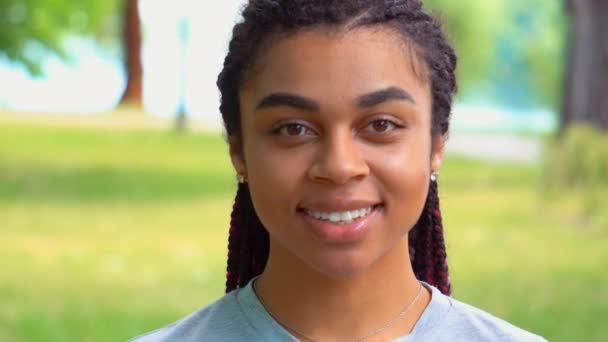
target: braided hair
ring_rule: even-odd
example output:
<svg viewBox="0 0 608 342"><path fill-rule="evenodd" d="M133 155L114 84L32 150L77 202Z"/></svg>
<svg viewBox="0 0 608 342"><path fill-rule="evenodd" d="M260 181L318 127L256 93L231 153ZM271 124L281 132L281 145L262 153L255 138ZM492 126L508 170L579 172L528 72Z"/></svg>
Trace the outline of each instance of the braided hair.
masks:
<svg viewBox="0 0 608 342"><path fill-rule="evenodd" d="M260 52L260 47L273 32L290 33L320 25L336 29L348 29L360 27L385 26L396 32L424 65L424 76L431 86L432 108L431 133L433 137L447 137L452 100L457 88L455 73L457 58L442 29L440 22L424 9L421 0L249 0L242 13L244 19L235 25L223 69L216 82L221 93L220 109L227 135L241 142L241 117L238 91ZM228 255L226 292L245 286L249 280L263 272L269 254L269 238L268 233L255 212L247 184L239 184L231 217L228 245ZM410 259L416 277L434 286L448 296L451 292L437 183L432 180L423 211L418 221L409 233Z"/></svg>

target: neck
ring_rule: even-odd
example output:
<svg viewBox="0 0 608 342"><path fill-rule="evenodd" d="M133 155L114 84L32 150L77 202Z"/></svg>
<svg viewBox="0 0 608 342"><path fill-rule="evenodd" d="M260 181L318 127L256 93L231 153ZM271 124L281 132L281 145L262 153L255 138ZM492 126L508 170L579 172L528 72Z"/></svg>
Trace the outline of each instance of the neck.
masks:
<svg viewBox="0 0 608 342"><path fill-rule="evenodd" d="M271 242L271 252L264 272L257 281L256 288L258 294L274 317L287 328L301 332L317 340L355 340L383 326L392 320L411 303L418 293L420 285L413 273L409 259L407 239L405 238L386 254L374 262L365 270L352 276L335 278L317 271L297 257ZM399 322L378 336L397 337L408 334L431 298L426 290L421 295ZM371 342L376 336L366 340Z"/></svg>

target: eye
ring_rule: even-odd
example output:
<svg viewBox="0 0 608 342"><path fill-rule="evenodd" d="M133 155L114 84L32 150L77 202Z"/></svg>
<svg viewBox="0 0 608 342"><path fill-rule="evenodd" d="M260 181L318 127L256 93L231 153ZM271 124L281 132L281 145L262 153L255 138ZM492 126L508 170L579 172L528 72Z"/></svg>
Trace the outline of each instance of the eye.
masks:
<svg viewBox="0 0 608 342"><path fill-rule="evenodd" d="M315 135L314 131L305 125L298 123L287 123L281 125L273 130L274 134L291 137L296 137L310 135Z"/></svg>
<svg viewBox="0 0 608 342"><path fill-rule="evenodd" d="M394 122L390 120L384 119L377 119L368 124L368 125L363 129L369 132L382 134L390 132L398 128L401 128L402 126L397 124Z"/></svg>

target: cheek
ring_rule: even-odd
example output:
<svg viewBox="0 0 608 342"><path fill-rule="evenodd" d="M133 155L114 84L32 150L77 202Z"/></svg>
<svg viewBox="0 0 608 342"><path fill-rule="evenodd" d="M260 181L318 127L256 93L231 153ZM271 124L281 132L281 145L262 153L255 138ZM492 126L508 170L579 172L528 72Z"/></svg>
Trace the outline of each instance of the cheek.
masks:
<svg viewBox="0 0 608 342"><path fill-rule="evenodd" d="M389 191L393 188L409 187L416 184L420 184L425 182L425 178L430 175L430 139L425 139L419 135L412 135L400 143L381 150L376 150L367 152L375 174L388 185L390 184L390 188L384 190Z"/></svg>
<svg viewBox="0 0 608 342"><path fill-rule="evenodd" d="M271 186L275 184L274 188L289 189L297 183L305 173L309 163L308 157L302 153L295 153L289 150L278 148L262 140L262 142L250 144L246 150L246 156L247 172L253 186Z"/></svg>
<svg viewBox="0 0 608 342"><path fill-rule="evenodd" d="M245 157L250 191L255 208L263 223L268 227L279 224L283 225L282 220L287 219L287 215L294 210L298 203L298 185L306 168L306 158L289 153L265 144L263 140L248 141L245 150Z"/></svg>
<svg viewBox="0 0 608 342"><path fill-rule="evenodd" d="M389 219L392 223L401 226L406 223L409 228L415 224L421 213L428 193L430 172L430 144L405 144L385 154L377 154L371 162L376 181L385 197Z"/></svg>

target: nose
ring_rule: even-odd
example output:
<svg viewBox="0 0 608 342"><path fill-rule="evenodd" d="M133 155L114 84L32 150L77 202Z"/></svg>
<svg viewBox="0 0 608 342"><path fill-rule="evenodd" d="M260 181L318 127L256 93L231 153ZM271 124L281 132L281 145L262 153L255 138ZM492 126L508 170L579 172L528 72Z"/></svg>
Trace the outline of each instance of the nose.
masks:
<svg viewBox="0 0 608 342"><path fill-rule="evenodd" d="M331 183L341 185L346 184L351 181L364 178L369 174L369 168L360 144L356 140L355 136L349 131L345 131L332 134L326 135L319 146L316 157L308 172L309 178L317 182Z"/></svg>

